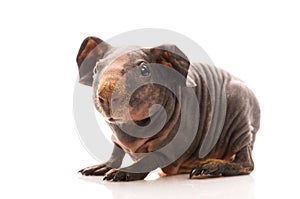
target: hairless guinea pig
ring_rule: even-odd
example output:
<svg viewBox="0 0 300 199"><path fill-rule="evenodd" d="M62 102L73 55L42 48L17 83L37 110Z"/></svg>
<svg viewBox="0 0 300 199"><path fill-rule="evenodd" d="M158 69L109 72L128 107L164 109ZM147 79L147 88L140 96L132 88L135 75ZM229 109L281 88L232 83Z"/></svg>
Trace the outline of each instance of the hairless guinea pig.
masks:
<svg viewBox="0 0 300 199"><path fill-rule="evenodd" d="M226 72L213 66L197 63L190 63L186 55L174 45L163 45L152 48L130 47L114 47L96 37L88 37L83 41L77 56L77 62L79 69L80 83L93 87L93 96L95 107L102 115L112 130L112 139L114 147L111 157L107 162L80 170L83 175L105 176L103 180L118 181L128 181L144 179L150 171L160 168L166 175L189 173L190 178L206 176L229 176L249 174L255 167L251 155L256 134L260 124L260 111L258 103L252 91L246 87L242 81ZM131 166L120 168L125 153L129 154L134 161Z"/></svg>

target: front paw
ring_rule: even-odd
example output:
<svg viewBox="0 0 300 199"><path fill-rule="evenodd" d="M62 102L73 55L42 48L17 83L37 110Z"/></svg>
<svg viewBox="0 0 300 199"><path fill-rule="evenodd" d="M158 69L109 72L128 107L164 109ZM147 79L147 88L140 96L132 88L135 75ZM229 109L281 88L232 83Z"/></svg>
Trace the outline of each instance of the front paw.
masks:
<svg viewBox="0 0 300 199"><path fill-rule="evenodd" d="M118 169L111 169L110 171L106 173L105 177L102 179L104 180L117 182L118 181L129 181L140 180L144 179L147 175L149 173L133 173L122 171Z"/></svg>
<svg viewBox="0 0 300 199"><path fill-rule="evenodd" d="M83 175L88 176L101 176L106 175L104 174L113 168L109 167L105 164L99 164L101 165L96 165L88 167L85 168L79 171L77 172L79 172Z"/></svg>

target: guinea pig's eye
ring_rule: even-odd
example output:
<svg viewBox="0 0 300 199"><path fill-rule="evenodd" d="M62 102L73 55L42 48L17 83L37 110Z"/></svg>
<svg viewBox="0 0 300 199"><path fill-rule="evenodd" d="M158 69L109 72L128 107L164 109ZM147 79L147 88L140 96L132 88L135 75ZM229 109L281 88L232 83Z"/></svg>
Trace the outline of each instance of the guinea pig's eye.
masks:
<svg viewBox="0 0 300 199"><path fill-rule="evenodd" d="M143 62L140 64L140 69L142 77L143 76L149 76L150 74L150 70L148 66L149 65L145 65L147 64Z"/></svg>
<svg viewBox="0 0 300 199"><path fill-rule="evenodd" d="M93 70L93 73L94 75L97 74L98 70L97 71L97 66L95 66Z"/></svg>

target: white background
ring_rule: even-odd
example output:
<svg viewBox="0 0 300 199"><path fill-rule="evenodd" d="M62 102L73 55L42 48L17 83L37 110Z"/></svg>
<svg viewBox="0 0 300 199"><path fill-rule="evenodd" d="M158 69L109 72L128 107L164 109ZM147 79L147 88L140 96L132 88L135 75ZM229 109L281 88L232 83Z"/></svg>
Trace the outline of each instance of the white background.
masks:
<svg viewBox="0 0 300 199"><path fill-rule="evenodd" d="M299 76L300 58L300 7L296 1L198 1L194 3L187 1L83 1L48 1L8 1L0 3L0 61L1 67L0 90L1 97L0 110L1 123L0 127L1 137L0 142L1 198L51 198L56 197L112 198L197 198L269 198L274 197L299 198L299 125L300 99L299 92L300 80ZM97 163L85 150L78 138L73 120L72 109L74 84L77 77L76 54L83 39L90 35L98 36L105 40L120 33L135 29L148 27L169 29L185 35L201 45L216 65L243 79L256 94L261 104L262 114L261 126L253 154L256 165L255 171L249 176L203 180L188 180L186 175L129 183L118 183L102 182L100 178L83 178L75 172L83 167Z"/></svg>

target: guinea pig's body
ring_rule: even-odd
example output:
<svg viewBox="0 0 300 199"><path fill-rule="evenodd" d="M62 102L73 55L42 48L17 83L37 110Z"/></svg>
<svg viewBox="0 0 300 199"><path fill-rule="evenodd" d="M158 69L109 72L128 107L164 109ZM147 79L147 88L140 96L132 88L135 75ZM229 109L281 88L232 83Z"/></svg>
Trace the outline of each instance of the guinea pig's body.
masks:
<svg viewBox="0 0 300 199"><path fill-rule="evenodd" d="M81 79L81 83L93 86L95 106L104 117L113 131L112 139L115 145L111 158L105 163L80 170L83 175L105 175L105 180L120 181L126 181L144 179L151 170L161 167L164 173L172 175L174 174L189 173L190 177L197 176L224 176L248 174L255 168L251 155L256 133L259 128L260 112L258 103L253 93L245 86L243 82L224 71L213 66L202 64L190 64L186 56L176 47L168 45L149 49L135 48L119 51L97 38L89 37L83 43L79 51L77 58ZM129 167L118 169L126 152L134 159L135 163ZM182 76L177 78L176 74L166 72L169 68ZM167 87L156 82L163 79L166 83ZM159 109L149 110L156 105L160 105ZM152 131L157 131L152 135L146 134ZM164 116L163 125L160 120ZM155 130L155 126L162 126ZM147 129L147 125L153 126Z"/></svg>

